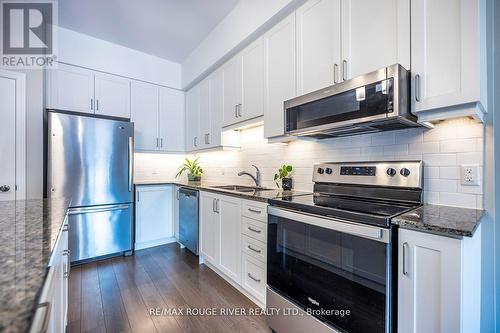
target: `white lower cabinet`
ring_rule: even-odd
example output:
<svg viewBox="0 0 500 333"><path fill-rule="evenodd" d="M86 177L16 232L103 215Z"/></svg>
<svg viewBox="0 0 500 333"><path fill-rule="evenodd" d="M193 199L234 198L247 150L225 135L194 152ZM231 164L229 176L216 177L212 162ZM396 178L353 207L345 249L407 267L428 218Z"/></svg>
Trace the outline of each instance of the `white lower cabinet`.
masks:
<svg viewBox="0 0 500 333"><path fill-rule="evenodd" d="M70 256L68 244L68 225L66 220L57 239L49 264L49 270L39 300L33 320L31 325L30 332L41 332L43 331L55 333L65 333L67 322L68 294L68 282L70 271Z"/></svg>
<svg viewBox="0 0 500 333"><path fill-rule="evenodd" d="M220 216L217 210L217 195L207 192L200 192L199 222L200 228L200 253L205 260L216 266L219 266L219 243L220 238L219 234L220 230Z"/></svg>
<svg viewBox="0 0 500 333"><path fill-rule="evenodd" d="M175 241L174 232L174 185L143 185L141 186L136 186L135 201L136 206L135 215L135 250L161 245Z"/></svg>
<svg viewBox="0 0 500 333"><path fill-rule="evenodd" d="M398 332L415 333L479 332L480 306L480 247L480 230L476 230L475 237L469 238L457 239L408 230L399 229L398 297Z"/></svg>
<svg viewBox="0 0 500 333"><path fill-rule="evenodd" d="M265 306L266 268L266 246L267 204L237 198L216 193L200 191L200 254L206 262L216 269L221 276L237 287L254 301L261 306ZM260 235L256 237L252 234L248 235L243 229L249 226ZM253 219L244 215L256 214L260 219ZM248 211L249 207L253 211Z"/></svg>

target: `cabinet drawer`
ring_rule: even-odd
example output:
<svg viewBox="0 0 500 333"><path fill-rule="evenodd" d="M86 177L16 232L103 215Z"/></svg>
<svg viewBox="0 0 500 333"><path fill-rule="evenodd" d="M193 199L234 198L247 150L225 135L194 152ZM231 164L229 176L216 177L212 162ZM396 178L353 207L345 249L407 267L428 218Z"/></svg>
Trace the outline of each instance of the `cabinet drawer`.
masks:
<svg viewBox="0 0 500 333"><path fill-rule="evenodd" d="M267 221L267 204L249 201L242 201L242 216L248 217L266 223Z"/></svg>
<svg viewBox="0 0 500 333"><path fill-rule="evenodd" d="M265 304L266 282L266 268L264 264L247 255L244 252L242 255L243 266L242 287L250 293L260 301Z"/></svg>
<svg viewBox="0 0 500 333"><path fill-rule="evenodd" d="M247 236L248 235L243 235L242 242L242 250L248 255L263 262L264 264L266 261L266 243L256 240Z"/></svg>
<svg viewBox="0 0 500 333"><path fill-rule="evenodd" d="M267 225L259 221L248 218L244 216L242 216L242 233L250 237L263 242L266 242L266 231Z"/></svg>

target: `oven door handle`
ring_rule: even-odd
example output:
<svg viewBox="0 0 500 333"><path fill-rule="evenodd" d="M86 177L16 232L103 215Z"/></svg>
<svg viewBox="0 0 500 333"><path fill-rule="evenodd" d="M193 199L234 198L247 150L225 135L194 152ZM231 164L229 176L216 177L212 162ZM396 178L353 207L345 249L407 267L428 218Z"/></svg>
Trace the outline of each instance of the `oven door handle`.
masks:
<svg viewBox="0 0 500 333"><path fill-rule="evenodd" d="M365 225L334 218L319 216L302 212L299 213L285 209L270 206L268 209L268 214L274 216L312 225L319 227L366 238L385 243L389 243L390 239L388 229Z"/></svg>

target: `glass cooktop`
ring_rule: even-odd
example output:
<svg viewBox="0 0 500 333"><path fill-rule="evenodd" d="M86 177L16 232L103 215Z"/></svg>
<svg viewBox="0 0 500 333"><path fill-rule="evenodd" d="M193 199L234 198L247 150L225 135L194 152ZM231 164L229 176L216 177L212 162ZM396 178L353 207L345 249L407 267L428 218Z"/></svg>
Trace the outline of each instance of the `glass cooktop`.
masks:
<svg viewBox="0 0 500 333"><path fill-rule="evenodd" d="M301 211L308 213L355 222L379 226L389 227L391 218L401 214L418 206L417 204L392 201L387 201L374 199L314 193L314 194L289 197L285 197L281 199L274 199L270 200L270 205Z"/></svg>

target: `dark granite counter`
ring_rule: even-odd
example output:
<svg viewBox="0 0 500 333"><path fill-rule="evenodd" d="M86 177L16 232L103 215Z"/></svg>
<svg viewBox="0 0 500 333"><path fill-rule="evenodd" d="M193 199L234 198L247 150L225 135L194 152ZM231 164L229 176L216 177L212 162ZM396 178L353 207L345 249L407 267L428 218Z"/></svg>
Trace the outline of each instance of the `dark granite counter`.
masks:
<svg viewBox="0 0 500 333"><path fill-rule="evenodd" d="M310 194L309 192L293 190L289 191L284 191L278 188L248 192L241 192L217 188L213 186L229 185L227 184L205 182L186 182L174 180L148 180L146 181L136 181L134 185L151 185L170 184L200 190L224 194L241 198L263 202L267 202L271 199L277 199L285 197L303 195Z"/></svg>
<svg viewBox="0 0 500 333"><path fill-rule="evenodd" d="M0 202L0 247L1 251L0 262L0 332L25 332L29 330L31 320L48 271L48 264L60 229L63 223L69 201L60 199L41 200L9 201Z"/></svg>
<svg viewBox="0 0 500 333"><path fill-rule="evenodd" d="M392 219L392 223L398 225L402 228L415 230L455 238L468 237L472 237L480 222L483 212L482 210L470 209L436 205L423 204L424 205Z"/></svg>

